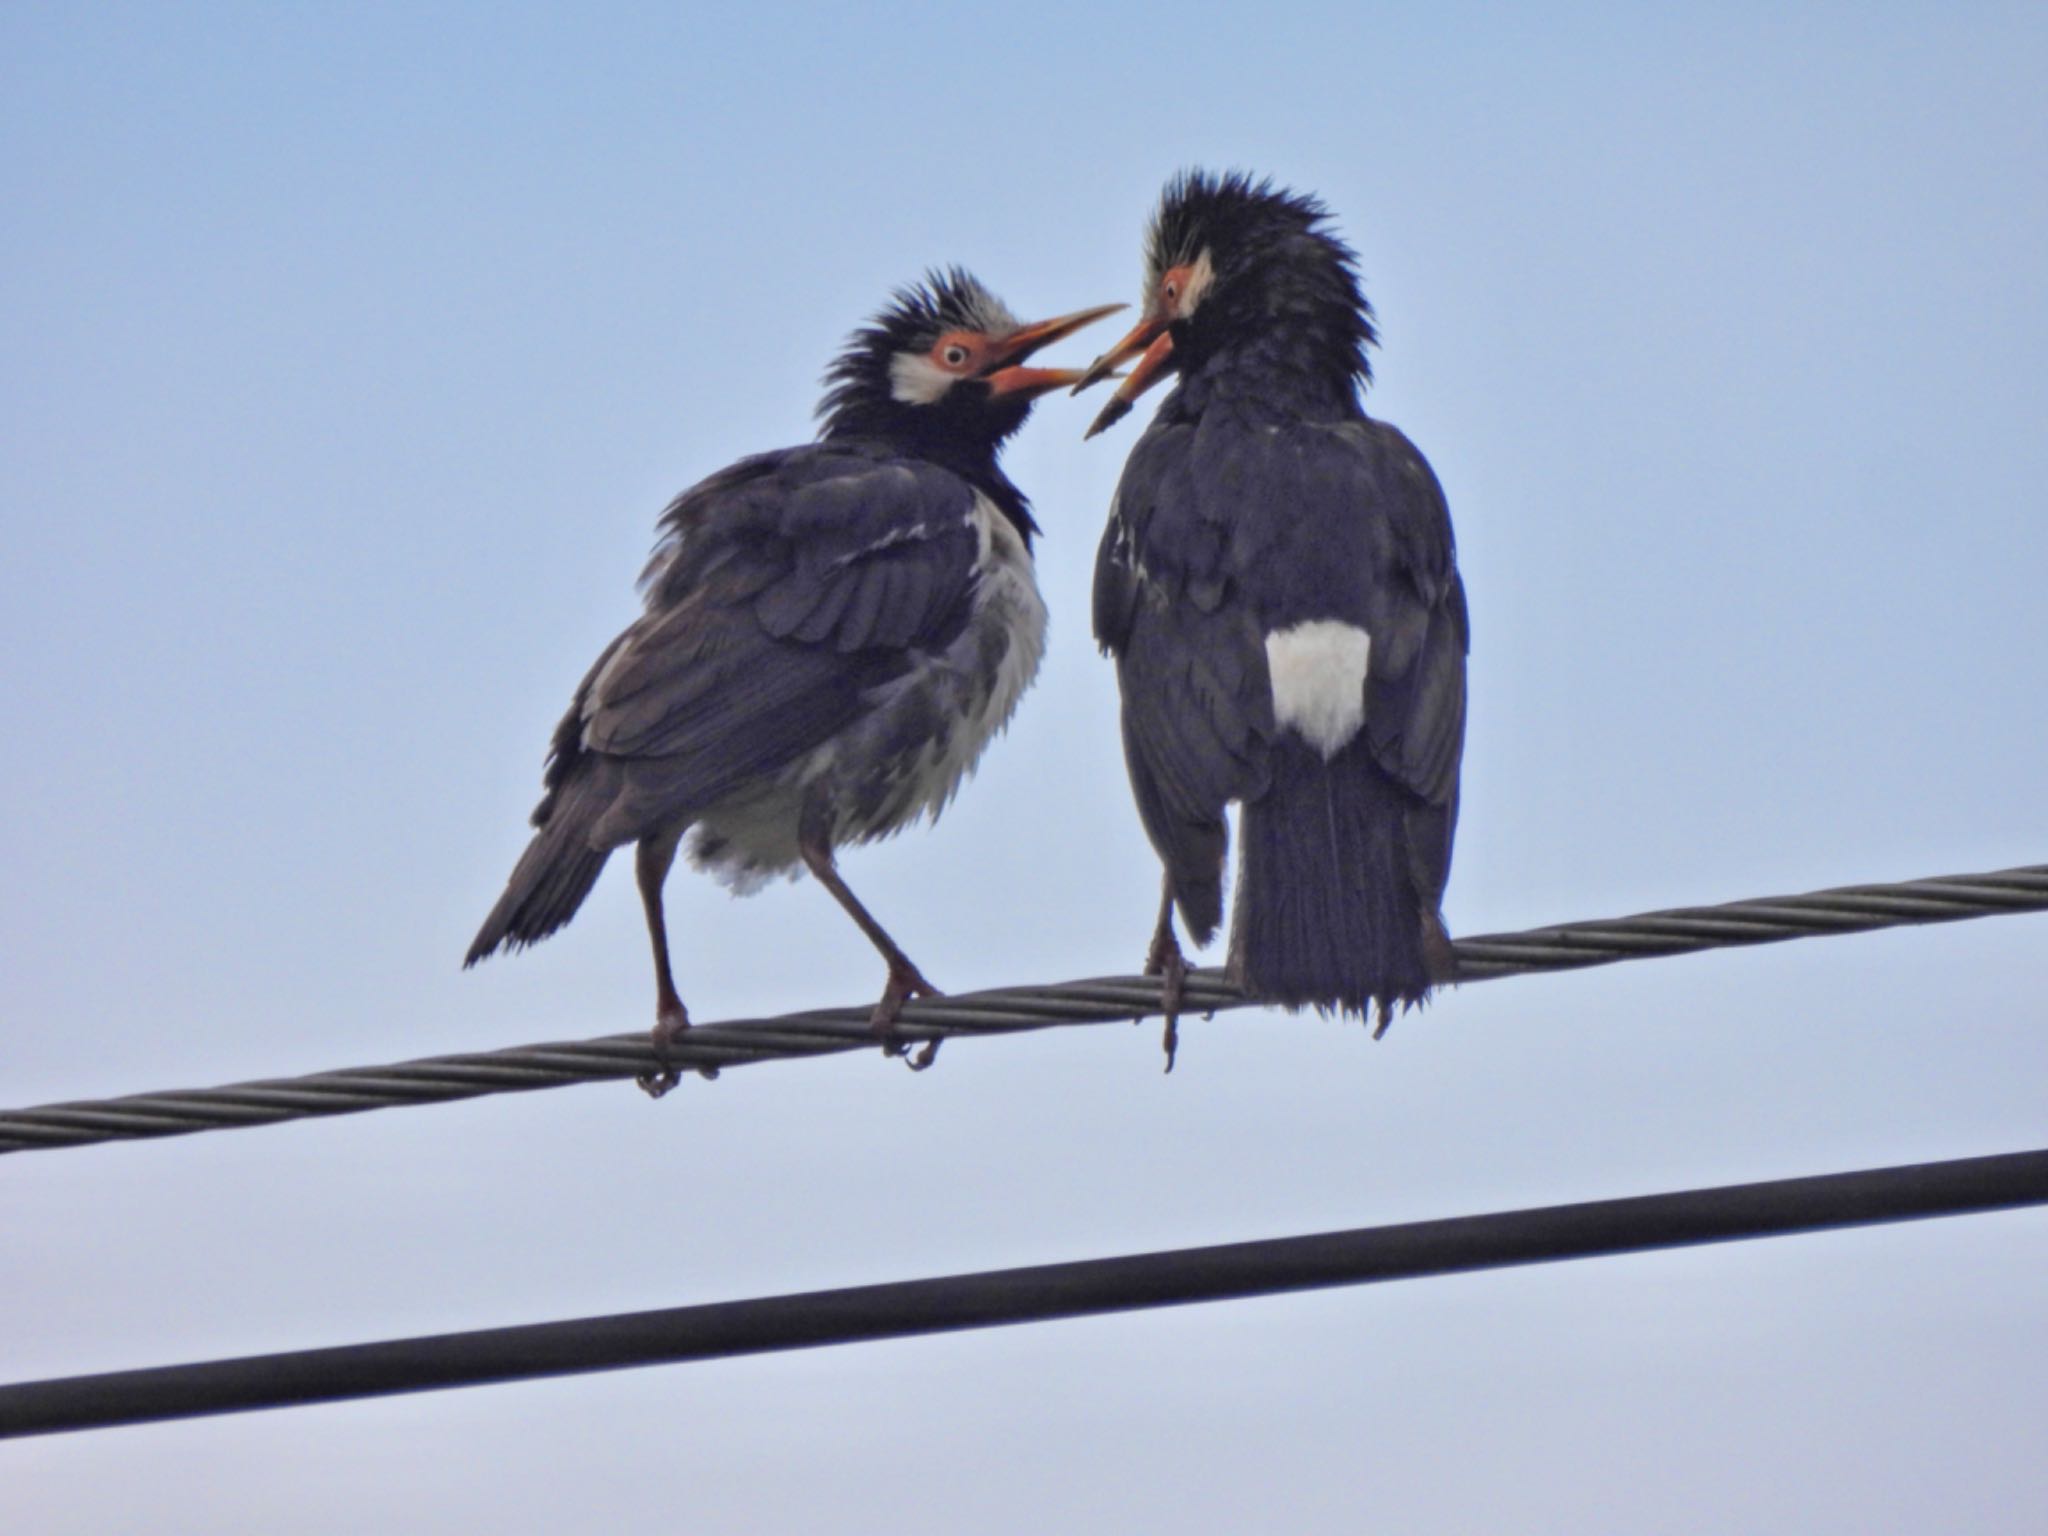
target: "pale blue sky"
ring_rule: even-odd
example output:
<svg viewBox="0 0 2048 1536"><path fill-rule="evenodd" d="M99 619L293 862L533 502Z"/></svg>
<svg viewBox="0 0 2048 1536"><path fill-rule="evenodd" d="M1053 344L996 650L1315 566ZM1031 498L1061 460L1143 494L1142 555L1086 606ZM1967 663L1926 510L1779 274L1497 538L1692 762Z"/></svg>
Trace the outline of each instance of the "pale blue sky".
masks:
<svg viewBox="0 0 2048 1536"><path fill-rule="evenodd" d="M11 5L0 12L0 804L0 1103L20 1105L641 1028L652 1004L632 882L614 869L572 929L534 952L463 975L458 958L519 848L548 732L589 658L623 622L664 500L733 457L807 437L819 370L888 289L935 263L965 262L1026 315L1137 296L1140 230L1162 180L1181 165L1247 166L1323 195L1357 249L1385 339L1370 405L1424 447L1450 493L1475 619L1465 811L1447 911L1456 932L2048 859L2048 507L2048 13L2036 6L1646 8L913 6L822 11L763 2L730 10ZM1150 1026L955 1046L922 1078L871 1056L746 1070L650 1104L626 1085L0 1162L0 1379L13 1380L2042 1145L2048 929L2016 919L1507 983L1446 997L1377 1044L1336 1023L1246 1014L1189 1026L1171 1079ZM0 1446L8 1523L24 1530L990 1530L2031 1531L2045 1505L2048 1217L2026 1214ZM1037 506L1053 644L1037 689L946 820L846 860L848 875L937 983L954 989L1131 969L1149 932L1156 873L1126 799L1109 671L1087 643L1087 579L1110 490L1139 422L1083 445L1091 404L1052 400L1007 459ZM869 998L881 979L863 939L808 882L742 902L682 871L669 896L683 992L700 1020Z"/></svg>

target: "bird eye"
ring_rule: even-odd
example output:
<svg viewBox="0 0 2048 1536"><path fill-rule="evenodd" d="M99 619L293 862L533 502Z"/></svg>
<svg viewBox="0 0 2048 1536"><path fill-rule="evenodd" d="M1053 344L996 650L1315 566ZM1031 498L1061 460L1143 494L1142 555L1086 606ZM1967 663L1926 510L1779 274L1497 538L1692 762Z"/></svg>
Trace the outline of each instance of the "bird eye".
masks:
<svg viewBox="0 0 2048 1536"><path fill-rule="evenodd" d="M1177 300L1179 293L1179 286L1176 280L1168 280L1164 285L1164 296L1170 302Z"/></svg>
<svg viewBox="0 0 2048 1536"><path fill-rule="evenodd" d="M953 343L946 346L941 354L942 360L947 366L957 368L965 365L969 355L966 347L958 343Z"/></svg>

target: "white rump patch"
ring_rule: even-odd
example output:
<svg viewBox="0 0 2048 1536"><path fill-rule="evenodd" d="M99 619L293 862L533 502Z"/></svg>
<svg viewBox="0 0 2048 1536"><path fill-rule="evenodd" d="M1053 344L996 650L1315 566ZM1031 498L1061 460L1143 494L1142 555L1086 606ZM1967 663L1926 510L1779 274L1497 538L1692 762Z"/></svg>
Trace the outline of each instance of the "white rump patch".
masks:
<svg viewBox="0 0 2048 1536"><path fill-rule="evenodd" d="M957 376L945 370L923 353L906 351L893 354L890 364L891 391L893 398L900 402L923 405L935 403L954 385Z"/></svg>
<svg viewBox="0 0 2048 1536"><path fill-rule="evenodd" d="M1268 634L1265 641L1276 724L1293 729L1328 761L1358 733L1365 716L1364 689L1370 650L1370 636L1363 628L1336 620L1314 620Z"/></svg>

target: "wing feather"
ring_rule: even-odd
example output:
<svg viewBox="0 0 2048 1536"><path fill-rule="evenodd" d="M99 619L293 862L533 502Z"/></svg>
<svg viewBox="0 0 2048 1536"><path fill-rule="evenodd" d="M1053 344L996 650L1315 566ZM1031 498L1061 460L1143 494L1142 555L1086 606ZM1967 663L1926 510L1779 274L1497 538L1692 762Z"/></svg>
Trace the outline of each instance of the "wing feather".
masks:
<svg viewBox="0 0 2048 1536"><path fill-rule="evenodd" d="M977 540L967 518L975 492L966 481L937 466L833 446L817 445L745 461L678 496L663 518L663 540L646 575L647 610L598 658L556 734L539 823L565 780L591 759L608 759L622 769L620 796L600 822L599 839L613 845L684 818L821 747L856 717L868 692L914 666L913 650L944 647L966 624L974 588Z"/></svg>

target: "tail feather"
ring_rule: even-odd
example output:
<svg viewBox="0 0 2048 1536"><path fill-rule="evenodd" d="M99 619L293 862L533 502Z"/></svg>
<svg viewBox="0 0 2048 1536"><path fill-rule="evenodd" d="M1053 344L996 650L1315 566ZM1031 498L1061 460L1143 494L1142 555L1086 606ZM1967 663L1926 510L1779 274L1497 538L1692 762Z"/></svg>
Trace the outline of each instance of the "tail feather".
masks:
<svg viewBox="0 0 2048 1536"><path fill-rule="evenodd" d="M588 836L609 796L572 793L555 797L547 822L536 833L516 865L504 891L474 939L463 963L466 969L501 948L514 949L538 942L568 923L592 889L612 850L592 847Z"/></svg>
<svg viewBox="0 0 2048 1536"><path fill-rule="evenodd" d="M1438 909L1445 872L1420 844L1439 845L1447 864L1448 835L1431 836L1432 825L1452 813L1422 804L1377 768L1362 737L1327 763L1303 744L1288 740L1276 746L1269 792L1244 806L1241 820L1239 870L1230 945L1230 974L1249 991L1283 1005L1362 1015L1375 1010L1383 1026L1395 1005L1424 1001L1433 980L1444 979L1443 957L1450 952Z"/></svg>
<svg viewBox="0 0 2048 1536"><path fill-rule="evenodd" d="M1222 878L1220 870L1223 856L1223 835L1220 822L1216 838L1217 850L1213 861L1196 874L1189 874L1177 869L1172 873L1175 902L1192 940L1198 947L1207 946L1222 919Z"/></svg>

